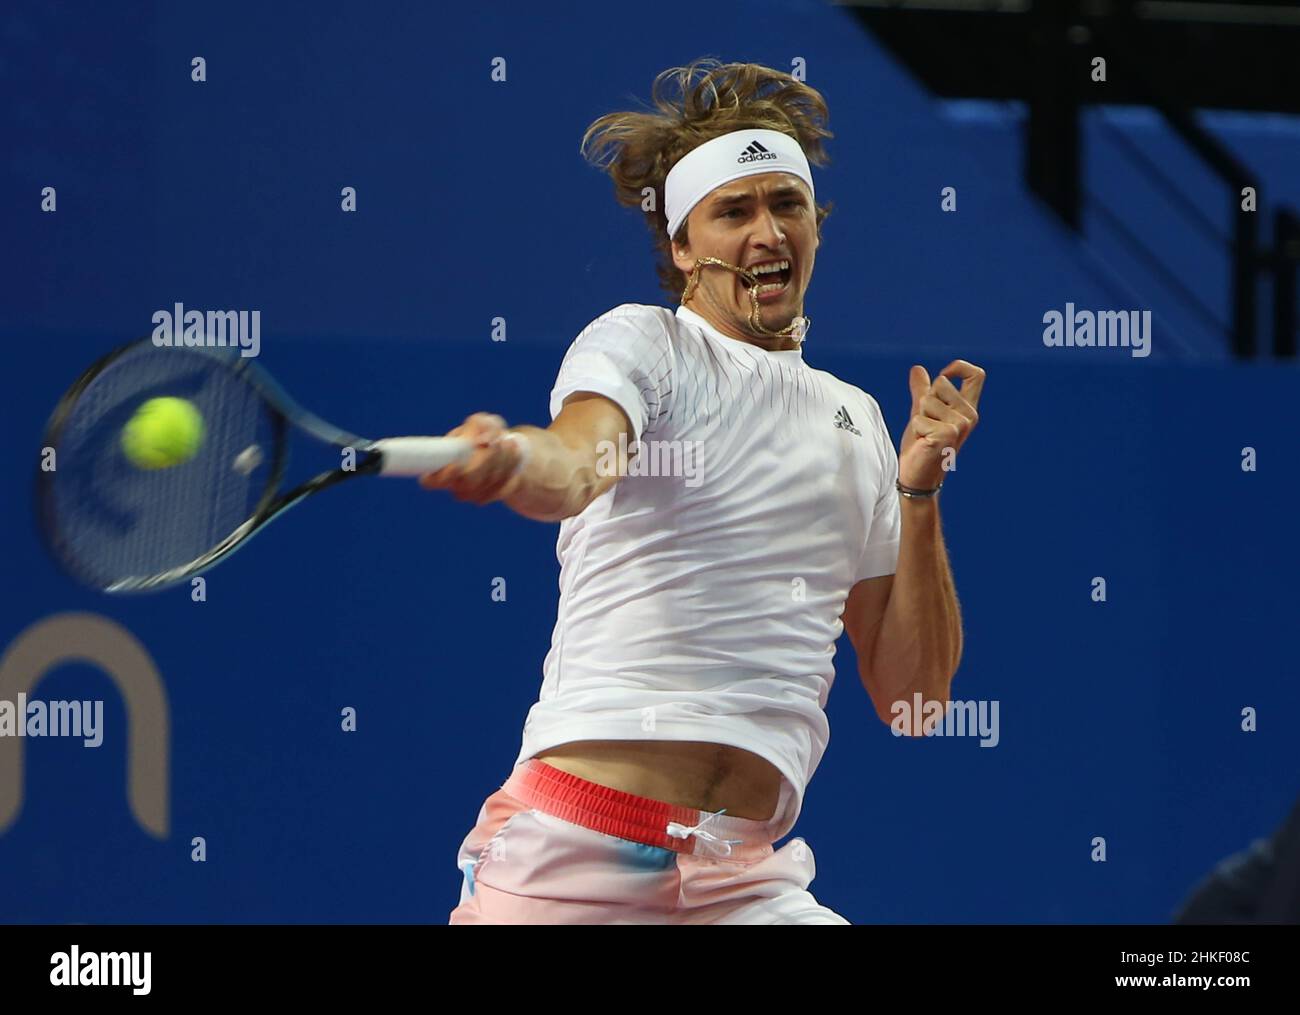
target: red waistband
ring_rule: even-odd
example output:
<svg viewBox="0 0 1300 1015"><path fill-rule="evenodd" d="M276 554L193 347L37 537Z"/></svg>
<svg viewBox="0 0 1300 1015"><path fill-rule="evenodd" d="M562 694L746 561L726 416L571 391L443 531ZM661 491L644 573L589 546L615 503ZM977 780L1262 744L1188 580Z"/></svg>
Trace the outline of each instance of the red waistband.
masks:
<svg viewBox="0 0 1300 1015"><path fill-rule="evenodd" d="M674 822L686 829L704 823L704 829L721 839L743 840L732 844L727 858L746 860L762 855L772 849L767 822L731 817L643 797L601 785L563 771L534 758L517 765L502 788L528 806L576 824L617 837L687 854L703 852L716 856L724 854L726 847L709 843L706 850L697 849L697 836L682 838L668 834L668 824Z"/></svg>

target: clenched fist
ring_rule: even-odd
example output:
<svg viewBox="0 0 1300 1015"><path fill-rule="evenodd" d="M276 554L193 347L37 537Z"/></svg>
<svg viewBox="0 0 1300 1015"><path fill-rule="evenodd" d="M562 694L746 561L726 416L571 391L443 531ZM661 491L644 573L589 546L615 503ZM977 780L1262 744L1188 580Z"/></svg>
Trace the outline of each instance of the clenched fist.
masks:
<svg viewBox="0 0 1300 1015"><path fill-rule="evenodd" d="M951 448L954 456L978 422L979 416L976 410L986 375L984 370L964 360L955 360L942 370L932 383L924 366L914 365L909 372L909 385L912 395L911 415L899 445L899 482L904 486L928 490L938 487L943 478L945 449ZM949 375L962 378L962 386L959 390L949 379Z"/></svg>
<svg viewBox="0 0 1300 1015"><path fill-rule="evenodd" d="M476 447L469 458L420 477L420 485L427 489L449 489L457 499L483 505L502 498L506 493L523 459L524 449L520 435L508 432L506 421L499 415L481 412L472 414L460 425L448 432L446 436L468 438Z"/></svg>

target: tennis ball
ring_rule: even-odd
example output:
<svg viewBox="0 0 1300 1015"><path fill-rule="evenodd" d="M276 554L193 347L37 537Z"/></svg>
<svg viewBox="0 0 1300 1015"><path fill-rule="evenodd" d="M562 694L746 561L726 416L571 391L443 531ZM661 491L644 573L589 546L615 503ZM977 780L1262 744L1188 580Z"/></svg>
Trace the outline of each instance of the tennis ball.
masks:
<svg viewBox="0 0 1300 1015"><path fill-rule="evenodd" d="M173 467L189 460L195 455L203 439L204 428L202 416L191 401L174 397L156 397L144 402L124 427L121 436L121 446L128 460L138 468L152 470Z"/></svg>

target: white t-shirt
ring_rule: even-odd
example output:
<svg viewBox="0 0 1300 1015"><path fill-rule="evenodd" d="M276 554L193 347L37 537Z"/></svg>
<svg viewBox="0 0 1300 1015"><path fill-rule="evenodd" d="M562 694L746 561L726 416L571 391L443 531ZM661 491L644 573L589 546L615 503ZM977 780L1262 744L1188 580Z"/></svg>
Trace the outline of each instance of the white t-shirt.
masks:
<svg viewBox="0 0 1300 1015"><path fill-rule="evenodd" d="M742 748L769 760L784 776L773 841L790 832L801 809L803 794L827 747L830 731L824 709L834 677L833 658L846 598L854 582L895 572L900 542L897 454L876 400L862 390L806 363L800 349L771 352L721 333L690 309L624 303L591 322L570 345L549 400L552 420L572 392L598 392L623 407L642 446L628 473L578 515L561 521L556 550L561 565L558 614L538 702L528 712L518 764L551 747L577 740L677 740L710 742Z"/></svg>

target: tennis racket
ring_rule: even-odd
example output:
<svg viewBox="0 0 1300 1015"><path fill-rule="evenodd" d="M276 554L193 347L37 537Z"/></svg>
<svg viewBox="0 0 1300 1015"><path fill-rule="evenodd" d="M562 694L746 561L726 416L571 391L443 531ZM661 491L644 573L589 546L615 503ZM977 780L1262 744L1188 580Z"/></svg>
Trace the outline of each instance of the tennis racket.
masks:
<svg viewBox="0 0 1300 1015"><path fill-rule="evenodd" d="M158 347L145 338L116 349L89 367L62 396L46 427L43 459L36 484L39 527L47 547L62 569L79 582L108 593L143 593L177 585L221 562L274 519L309 496L357 476L417 476L470 456L473 442L460 437L398 437L372 441L339 429L301 408L268 373L232 347ZM144 402L161 396L187 399L202 416L202 437L196 452L184 462L164 468L142 468L132 463L122 445L122 430ZM338 465L285 490L290 433L294 430L340 450Z"/></svg>

